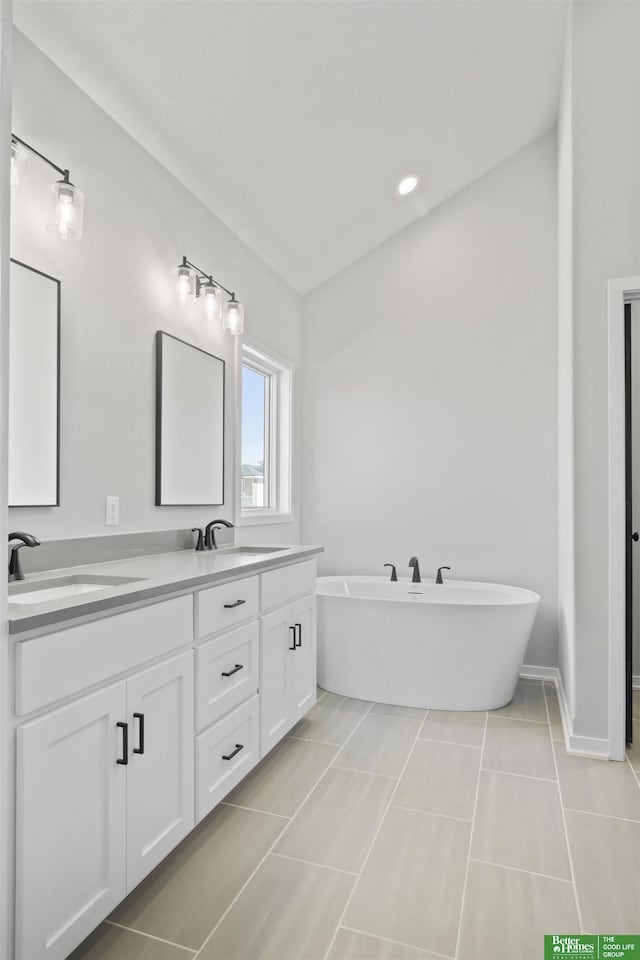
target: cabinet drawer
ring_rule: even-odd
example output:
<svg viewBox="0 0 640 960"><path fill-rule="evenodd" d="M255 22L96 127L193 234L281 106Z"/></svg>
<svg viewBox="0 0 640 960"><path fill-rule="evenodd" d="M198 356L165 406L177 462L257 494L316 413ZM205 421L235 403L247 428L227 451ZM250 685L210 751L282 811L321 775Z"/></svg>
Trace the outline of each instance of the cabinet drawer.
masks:
<svg viewBox="0 0 640 960"><path fill-rule="evenodd" d="M315 593L316 585L316 560L308 560L288 566L269 571L261 575L261 607L263 611L273 608L305 595Z"/></svg>
<svg viewBox="0 0 640 960"><path fill-rule="evenodd" d="M259 759L259 697L256 693L251 699L234 710L196 738L196 762L197 766L196 789L196 818L198 822L220 802L228 793L253 767Z"/></svg>
<svg viewBox="0 0 640 960"><path fill-rule="evenodd" d="M63 630L56 633L15 643L16 714L22 715L57 701L188 644L193 640L193 612L191 595L179 597Z"/></svg>
<svg viewBox="0 0 640 960"><path fill-rule="evenodd" d="M197 648L196 653L197 713L197 729L202 729L221 718L227 712L237 706L258 690L259 624L255 621L240 628L220 636Z"/></svg>
<svg viewBox="0 0 640 960"><path fill-rule="evenodd" d="M259 576L252 576L200 591L195 594L196 624L196 638L200 639L230 628L243 621L253 619L257 616L259 595Z"/></svg>

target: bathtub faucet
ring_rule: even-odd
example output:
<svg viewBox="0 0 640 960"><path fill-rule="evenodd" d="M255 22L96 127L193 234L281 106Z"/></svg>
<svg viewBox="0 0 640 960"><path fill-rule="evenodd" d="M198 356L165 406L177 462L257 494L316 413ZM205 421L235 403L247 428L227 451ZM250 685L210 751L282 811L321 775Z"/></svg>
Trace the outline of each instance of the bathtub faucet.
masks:
<svg viewBox="0 0 640 960"><path fill-rule="evenodd" d="M448 566L443 566L438 568L437 574L435 582L437 584L442 584L444 583L442 575L442 571L445 570L450 571L451 568Z"/></svg>
<svg viewBox="0 0 640 960"><path fill-rule="evenodd" d="M412 557L409 562L408 567L413 568L412 583L421 583L421 579L418 559L416 557Z"/></svg>

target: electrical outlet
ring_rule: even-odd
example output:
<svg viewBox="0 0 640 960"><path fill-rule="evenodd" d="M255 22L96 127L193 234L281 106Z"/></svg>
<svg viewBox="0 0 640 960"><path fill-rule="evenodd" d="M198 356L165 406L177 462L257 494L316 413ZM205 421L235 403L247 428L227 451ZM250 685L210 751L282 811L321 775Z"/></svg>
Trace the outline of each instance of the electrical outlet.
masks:
<svg viewBox="0 0 640 960"><path fill-rule="evenodd" d="M119 496L107 496L105 499L105 525L109 526L118 525L119 523Z"/></svg>

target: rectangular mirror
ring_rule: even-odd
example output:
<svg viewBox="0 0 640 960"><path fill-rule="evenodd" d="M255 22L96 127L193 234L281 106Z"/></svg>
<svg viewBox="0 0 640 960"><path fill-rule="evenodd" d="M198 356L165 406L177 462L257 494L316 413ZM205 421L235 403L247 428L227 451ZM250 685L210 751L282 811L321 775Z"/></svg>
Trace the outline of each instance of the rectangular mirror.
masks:
<svg viewBox="0 0 640 960"><path fill-rule="evenodd" d="M59 451L60 297L61 281L12 258L10 272L9 391L8 455L8 484L9 506L59 506Z"/></svg>
<svg viewBox="0 0 640 960"><path fill-rule="evenodd" d="M224 414L225 362L217 357L162 331L156 333L156 505L221 505L224 501Z"/></svg>

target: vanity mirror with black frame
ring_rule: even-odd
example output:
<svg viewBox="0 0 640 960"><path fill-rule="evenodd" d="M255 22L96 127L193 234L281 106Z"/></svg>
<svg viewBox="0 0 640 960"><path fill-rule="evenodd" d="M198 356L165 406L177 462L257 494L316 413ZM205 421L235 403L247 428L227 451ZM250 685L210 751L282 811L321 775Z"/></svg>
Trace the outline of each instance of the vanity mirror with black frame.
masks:
<svg viewBox="0 0 640 960"><path fill-rule="evenodd" d="M156 334L156 505L222 505L224 501L224 428L225 364L223 360L170 334L158 330Z"/></svg>
<svg viewBox="0 0 640 960"><path fill-rule="evenodd" d="M11 259L10 278L8 459L8 501L10 507L45 507L60 506L60 313L61 285L59 280L18 260Z"/></svg>

